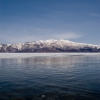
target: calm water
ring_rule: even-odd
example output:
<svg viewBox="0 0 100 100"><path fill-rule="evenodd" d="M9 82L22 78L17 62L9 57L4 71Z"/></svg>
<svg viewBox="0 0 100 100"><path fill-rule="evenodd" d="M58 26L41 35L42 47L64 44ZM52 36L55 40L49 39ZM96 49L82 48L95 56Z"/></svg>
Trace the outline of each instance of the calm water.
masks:
<svg viewBox="0 0 100 100"><path fill-rule="evenodd" d="M100 54L95 53L91 54L85 53L87 54L77 53L48 53L50 54L45 53L33 54L35 53L26 54L28 53L22 54L15 54L11 53L10 55L9 53L3 54L4 53L0 54L0 100L100 100Z"/></svg>

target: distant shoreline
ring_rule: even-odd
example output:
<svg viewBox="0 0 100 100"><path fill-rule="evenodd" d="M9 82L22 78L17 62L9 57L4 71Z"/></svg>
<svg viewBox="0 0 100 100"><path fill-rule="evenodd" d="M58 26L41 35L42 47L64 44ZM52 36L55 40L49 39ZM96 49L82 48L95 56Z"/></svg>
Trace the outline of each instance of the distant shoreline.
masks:
<svg viewBox="0 0 100 100"><path fill-rule="evenodd" d="M23 53L21 54L26 53L35 53L33 54L38 53L100 53L100 52L0 52L1 53Z"/></svg>

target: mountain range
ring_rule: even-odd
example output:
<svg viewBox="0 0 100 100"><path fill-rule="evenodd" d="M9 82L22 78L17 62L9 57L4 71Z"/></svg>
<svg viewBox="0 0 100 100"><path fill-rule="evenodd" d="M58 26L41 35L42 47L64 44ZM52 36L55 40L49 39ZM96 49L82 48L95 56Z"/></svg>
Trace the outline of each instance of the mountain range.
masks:
<svg viewBox="0 0 100 100"><path fill-rule="evenodd" d="M12 53L23 52L21 53L30 52L28 53L35 52L100 52L100 45L96 45L88 44L73 42L68 40L56 40L50 39L52 40L41 40L37 41L29 42L14 44L0 44L0 52L8 52Z"/></svg>

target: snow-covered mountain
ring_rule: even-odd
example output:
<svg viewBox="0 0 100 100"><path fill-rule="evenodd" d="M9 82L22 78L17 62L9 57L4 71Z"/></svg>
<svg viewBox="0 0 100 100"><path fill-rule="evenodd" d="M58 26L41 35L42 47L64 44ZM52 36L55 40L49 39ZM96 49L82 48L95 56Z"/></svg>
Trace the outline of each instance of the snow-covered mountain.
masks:
<svg viewBox="0 0 100 100"><path fill-rule="evenodd" d="M28 42L19 44L1 44L0 47L0 52L100 52L100 45L96 45L88 44L73 42L68 40L54 40L50 39L52 40L41 40L32 42Z"/></svg>

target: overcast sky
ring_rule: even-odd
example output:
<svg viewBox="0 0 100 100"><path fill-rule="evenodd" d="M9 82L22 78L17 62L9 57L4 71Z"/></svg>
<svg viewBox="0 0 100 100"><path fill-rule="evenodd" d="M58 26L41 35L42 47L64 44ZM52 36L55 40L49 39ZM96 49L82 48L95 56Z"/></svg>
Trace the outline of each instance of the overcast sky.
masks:
<svg viewBox="0 0 100 100"><path fill-rule="evenodd" d="M0 0L0 43L17 43L28 42L37 40L56 39L67 39L72 41L79 42L95 44L100 44L100 0Z"/></svg>

